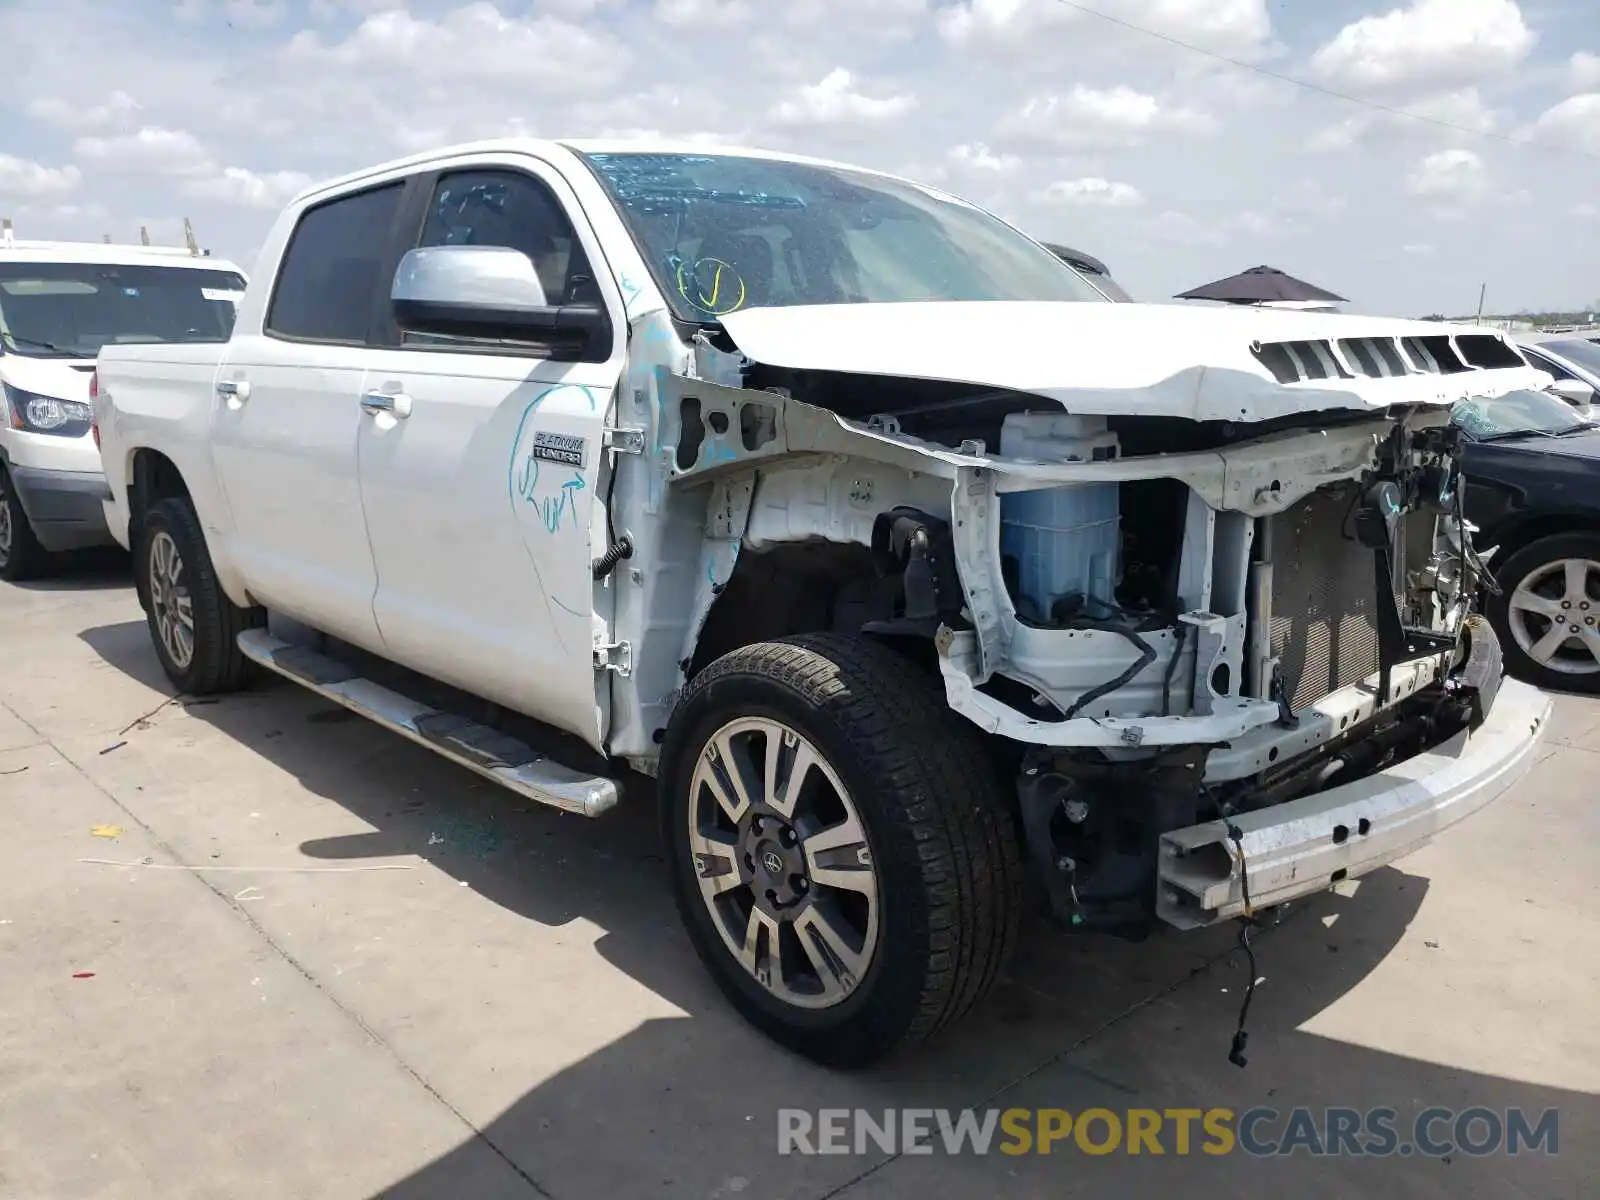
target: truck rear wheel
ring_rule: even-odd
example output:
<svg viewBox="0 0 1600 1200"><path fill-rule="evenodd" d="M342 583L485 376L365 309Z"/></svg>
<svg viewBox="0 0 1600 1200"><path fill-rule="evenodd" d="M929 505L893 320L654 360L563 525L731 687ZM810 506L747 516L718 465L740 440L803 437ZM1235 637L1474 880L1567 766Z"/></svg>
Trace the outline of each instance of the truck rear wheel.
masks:
<svg viewBox="0 0 1600 1200"><path fill-rule="evenodd" d="M749 645L712 662L687 688L665 739L661 774L663 831L679 910L698 955L735 1007L766 1035L808 1058L837 1067L865 1066L942 1029L968 1011L994 985L1015 942L1020 904L1020 850L1014 822L977 731L949 712L935 680L896 653L866 638L820 634Z"/></svg>
<svg viewBox="0 0 1600 1200"><path fill-rule="evenodd" d="M188 500L169 497L152 505L141 522L135 566L146 609L147 621L159 660L177 692L196 696L234 691L248 684L255 675L254 665L236 646L239 632L265 625L265 610L239 607L227 597L216 577L197 516Z"/></svg>

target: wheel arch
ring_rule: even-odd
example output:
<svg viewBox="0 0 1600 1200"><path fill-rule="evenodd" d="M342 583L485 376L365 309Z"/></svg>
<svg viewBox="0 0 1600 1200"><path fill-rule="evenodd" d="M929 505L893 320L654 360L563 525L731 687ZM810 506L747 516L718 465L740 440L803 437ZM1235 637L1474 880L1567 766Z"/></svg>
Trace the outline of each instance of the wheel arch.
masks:
<svg viewBox="0 0 1600 1200"><path fill-rule="evenodd" d="M1577 533L1600 534L1600 514L1573 510L1557 510L1523 514L1509 519L1479 534L1474 540L1483 546L1496 548L1497 552L1489 565L1498 579L1501 567L1514 555L1534 543L1549 537Z"/></svg>
<svg viewBox="0 0 1600 1200"><path fill-rule="evenodd" d="M686 683L721 656L754 643L813 633L857 634L878 641L938 676L936 652L929 637L868 627L892 620L902 593L900 574L879 574L871 548L858 542L812 538L743 548L726 583L721 586L706 613L684 672Z"/></svg>
<svg viewBox="0 0 1600 1200"><path fill-rule="evenodd" d="M960 592L949 535L949 482L881 464L840 457L756 471L716 483L710 498L707 531L714 540L734 542L731 568L720 578L718 545L708 541L709 594L704 583L697 596L693 632L680 664L685 684L721 655L759 641L811 633L866 634L938 674L932 639L935 621L913 626L895 620L905 607L905 581L911 530L927 533L927 566L937 566L943 607L960 607Z"/></svg>
<svg viewBox="0 0 1600 1200"><path fill-rule="evenodd" d="M140 548L144 515L156 504L167 499L186 500L194 510L204 533L219 582L230 599L241 607L250 607L255 603L217 535L225 530L216 520L222 497L209 495L203 478L197 480L192 466L188 471L166 452L147 446L136 446L129 451L126 479L130 545L137 556ZM147 604L146 588L140 572L135 570L135 582L141 605Z"/></svg>

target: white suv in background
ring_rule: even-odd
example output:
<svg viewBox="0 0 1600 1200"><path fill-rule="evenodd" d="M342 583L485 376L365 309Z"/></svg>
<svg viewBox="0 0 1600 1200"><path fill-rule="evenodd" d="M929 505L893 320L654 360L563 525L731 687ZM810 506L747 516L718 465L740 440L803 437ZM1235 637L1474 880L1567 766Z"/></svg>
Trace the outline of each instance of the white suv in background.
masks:
<svg viewBox="0 0 1600 1200"><path fill-rule="evenodd" d="M7 228L0 236L0 579L16 582L46 571L54 553L114 542L106 528L103 503L109 497L92 428L91 387L96 356L103 345L158 342L226 342L234 324L236 299L244 287L244 274L233 264L182 248L16 240Z"/></svg>

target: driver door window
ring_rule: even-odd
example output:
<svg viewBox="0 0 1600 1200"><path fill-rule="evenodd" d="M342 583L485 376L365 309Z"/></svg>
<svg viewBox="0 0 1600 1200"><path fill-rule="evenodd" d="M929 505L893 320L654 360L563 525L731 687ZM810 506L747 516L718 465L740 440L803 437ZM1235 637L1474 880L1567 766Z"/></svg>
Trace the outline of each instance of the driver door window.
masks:
<svg viewBox="0 0 1600 1200"><path fill-rule="evenodd" d="M481 170L445 174L439 179L430 202L418 246L469 245L505 247L523 252L534 264L550 305L601 302L585 254L562 207L548 189L532 176L513 171Z"/></svg>

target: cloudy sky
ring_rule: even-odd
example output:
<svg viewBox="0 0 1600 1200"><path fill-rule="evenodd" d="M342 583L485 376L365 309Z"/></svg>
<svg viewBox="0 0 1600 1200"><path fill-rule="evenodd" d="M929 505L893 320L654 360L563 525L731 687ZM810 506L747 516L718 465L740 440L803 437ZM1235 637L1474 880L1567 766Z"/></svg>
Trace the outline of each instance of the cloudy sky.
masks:
<svg viewBox="0 0 1600 1200"><path fill-rule="evenodd" d="M326 0L0 0L0 207L25 235L135 240L141 223L159 240L178 241L181 217L192 217L204 244L249 266L278 205L310 181L434 145L497 134L685 136L837 157L938 183L992 208L1045 240L1061 240L1103 257L1135 296L1153 300L1262 261L1310 279L1377 313L1470 312L1486 280L1490 309L1572 307L1600 300L1600 4L1593 0L1246 0ZM1190 46L1373 102L1367 108L1239 68Z"/></svg>

